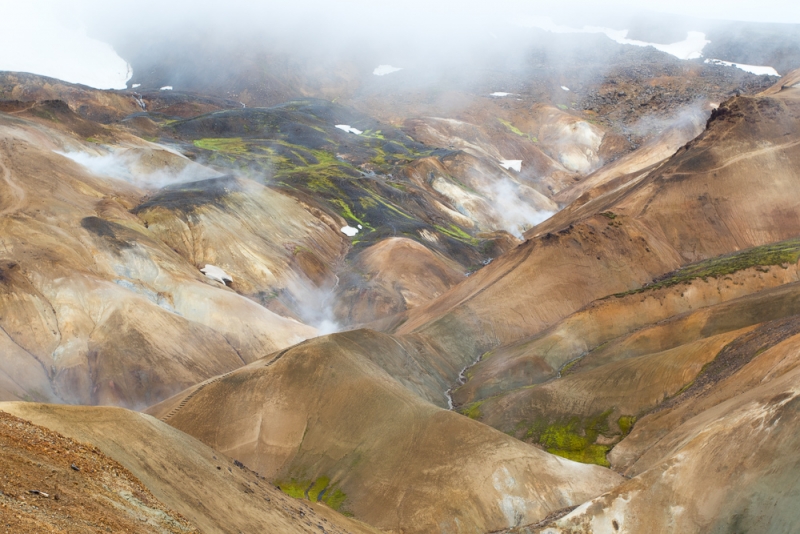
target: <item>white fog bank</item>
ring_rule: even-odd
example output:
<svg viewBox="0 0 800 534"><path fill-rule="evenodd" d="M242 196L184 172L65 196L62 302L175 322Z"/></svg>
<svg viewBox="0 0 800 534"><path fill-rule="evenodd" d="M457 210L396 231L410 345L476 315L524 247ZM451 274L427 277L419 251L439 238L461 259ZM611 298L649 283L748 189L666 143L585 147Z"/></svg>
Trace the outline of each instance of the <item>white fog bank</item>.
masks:
<svg viewBox="0 0 800 534"><path fill-rule="evenodd" d="M100 89L124 89L132 74L129 64L117 54L110 45L87 36L85 29L77 25L68 25L59 21L54 12L45 10L35 2L2 3L2 14L0 18L0 70L32 73L51 77L72 83L77 83Z"/></svg>

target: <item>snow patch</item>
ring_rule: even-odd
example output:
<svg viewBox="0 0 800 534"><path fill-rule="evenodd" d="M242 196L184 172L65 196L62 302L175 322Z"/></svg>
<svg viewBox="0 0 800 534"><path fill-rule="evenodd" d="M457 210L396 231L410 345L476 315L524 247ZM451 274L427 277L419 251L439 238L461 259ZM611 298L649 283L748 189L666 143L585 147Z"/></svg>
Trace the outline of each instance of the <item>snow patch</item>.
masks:
<svg viewBox="0 0 800 534"><path fill-rule="evenodd" d="M359 229L346 225L340 229L342 233L350 237L354 237L359 231Z"/></svg>
<svg viewBox="0 0 800 534"><path fill-rule="evenodd" d="M232 277L229 275L222 269L216 266L210 264L206 264L204 268L199 270L207 277L211 279L219 282L223 284L232 283Z"/></svg>
<svg viewBox="0 0 800 534"><path fill-rule="evenodd" d="M141 86L141 84L140 84L136 83L138 84L134 84L130 87L136 89L137 88Z"/></svg>
<svg viewBox="0 0 800 534"><path fill-rule="evenodd" d="M489 95L489 96L496 97L504 97L512 95L514 93L502 92L494 92Z"/></svg>
<svg viewBox="0 0 800 534"><path fill-rule="evenodd" d="M164 86L159 89L162 91L164 91L169 90L169 91L173 90L173 87L171 86Z"/></svg>
<svg viewBox="0 0 800 534"><path fill-rule="evenodd" d="M709 58L704 61L704 63L713 65L735 67L752 74L759 75L765 75L777 77L781 77L779 73L772 67L768 66L759 66L736 63L715 59Z"/></svg>
<svg viewBox="0 0 800 534"><path fill-rule="evenodd" d="M561 89L568 92L569 91L571 90L569 88L565 86L561 86Z"/></svg>
<svg viewBox="0 0 800 534"><path fill-rule="evenodd" d="M363 133L362 131L352 127L349 125L339 124L341 125L335 125L335 127L349 133L353 133L354 134L359 135Z"/></svg>
<svg viewBox="0 0 800 534"><path fill-rule="evenodd" d="M380 65L373 70L373 74L377 76L382 76L403 70L402 68L395 67L391 65L386 64L384 65Z"/></svg>
<svg viewBox="0 0 800 534"><path fill-rule="evenodd" d="M686 39L675 43L665 44L646 42L627 38L629 30L617 30L605 27L591 26L585 26L577 28L555 24L549 17L523 19L515 23L523 27L533 27L554 33L602 33L612 40L620 44L644 47L650 46L656 49L684 60L701 58L704 47L710 42L702 32L688 31Z"/></svg>
<svg viewBox="0 0 800 534"><path fill-rule="evenodd" d="M119 56L109 44L89 37L84 28L68 27L60 21L55 10L42 9L38 2L2 2L2 30L0 34L0 71L26 72L56 78L65 82L82 84L99 89L126 89L128 80L132 77L132 70L129 64Z"/></svg>
<svg viewBox="0 0 800 534"><path fill-rule="evenodd" d="M507 170L514 170L517 172L521 172L522 160L500 160L500 166Z"/></svg>

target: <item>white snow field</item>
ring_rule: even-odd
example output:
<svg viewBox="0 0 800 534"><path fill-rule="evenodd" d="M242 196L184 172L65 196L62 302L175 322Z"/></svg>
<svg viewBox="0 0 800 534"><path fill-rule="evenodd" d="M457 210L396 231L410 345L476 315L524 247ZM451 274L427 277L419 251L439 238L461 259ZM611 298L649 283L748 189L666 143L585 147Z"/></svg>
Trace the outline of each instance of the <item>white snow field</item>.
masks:
<svg viewBox="0 0 800 534"><path fill-rule="evenodd" d="M377 76L382 76L403 70L402 68L391 66L393 65L380 65L373 70L373 74Z"/></svg>
<svg viewBox="0 0 800 534"><path fill-rule="evenodd" d="M780 77L780 75L773 67L767 66L759 66L736 63L715 59L709 58L704 61L706 64L710 64L724 66L735 67L750 73L758 75L766 75Z"/></svg>
<svg viewBox="0 0 800 534"><path fill-rule="evenodd" d="M349 125L339 124L341 125L335 125L335 127L349 133L353 133L354 134L359 135L363 133L362 131L352 127Z"/></svg>
<svg viewBox="0 0 800 534"><path fill-rule="evenodd" d="M514 170L517 172L521 172L522 160L501 160L499 165L507 170Z"/></svg>
<svg viewBox="0 0 800 534"><path fill-rule="evenodd" d="M223 284L232 283L232 277L225 272L225 271L218 267L210 264L206 264L204 268L199 270L207 277L211 279L219 282Z"/></svg>
<svg viewBox="0 0 800 534"><path fill-rule="evenodd" d="M602 33L617 43L643 47L650 46L681 59L694 59L702 57L702 51L709 42L706 38L704 33L695 31L689 31L686 38L682 41L669 44L651 43L627 38L628 30L617 30L609 28L594 26L585 26L581 28L574 28L556 24L548 17L530 17L514 22L520 26L537 28L554 33Z"/></svg>

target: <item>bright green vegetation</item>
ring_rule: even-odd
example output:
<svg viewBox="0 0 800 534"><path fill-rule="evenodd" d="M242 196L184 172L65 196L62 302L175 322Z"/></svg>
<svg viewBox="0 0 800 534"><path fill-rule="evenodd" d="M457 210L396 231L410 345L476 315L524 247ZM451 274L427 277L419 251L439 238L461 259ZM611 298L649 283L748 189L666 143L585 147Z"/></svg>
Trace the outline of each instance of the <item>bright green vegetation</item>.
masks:
<svg viewBox="0 0 800 534"><path fill-rule="evenodd" d="M623 437L628 435L636 421L636 416L624 415L618 419L618 425L622 433Z"/></svg>
<svg viewBox="0 0 800 534"><path fill-rule="evenodd" d="M510 122L503 119L498 119L498 121L508 128L511 132L519 136L523 137L527 137L527 135L517 128L512 124Z"/></svg>
<svg viewBox="0 0 800 534"><path fill-rule="evenodd" d="M280 151L284 153L288 152L293 157L289 158L278 156L275 149L269 150L270 155L277 168L276 178L284 178L296 176L303 176L333 178L352 178L351 174L359 172L351 164L338 160L332 153L321 150L313 150L298 146L293 146L286 143L278 143L286 150Z"/></svg>
<svg viewBox="0 0 800 534"><path fill-rule="evenodd" d="M478 401L469 405L460 411L462 414L472 419L478 420L482 417L482 413L479 407L486 401Z"/></svg>
<svg viewBox="0 0 800 534"><path fill-rule="evenodd" d="M322 501L326 504L331 508L342 513L347 516L351 516L350 512L342 511L342 508L347 498L345 493L340 490L337 488L326 492L323 496Z"/></svg>
<svg viewBox="0 0 800 534"><path fill-rule="evenodd" d="M314 502L318 501L320 492L326 489L330 483L330 479L327 477L321 477L316 479L307 492L308 499Z"/></svg>
<svg viewBox="0 0 800 534"><path fill-rule="evenodd" d="M321 477L314 480L298 480L294 479L278 482L277 485L285 494L293 498L300 499L306 499L316 502L323 502L333 509L347 516L352 516L352 514L342 509L347 498L346 494L338 488L330 486L330 477Z"/></svg>
<svg viewBox="0 0 800 534"><path fill-rule="evenodd" d="M242 155L248 153L248 148L241 138L202 138L193 141L194 146L201 149L230 154Z"/></svg>
<svg viewBox="0 0 800 534"><path fill-rule="evenodd" d="M182 139L190 139L205 161L217 167L232 169L261 183L307 201L311 199L329 212L343 217L350 226L362 226L361 232L350 242L354 254L389 236L405 236L419 241L424 230L438 235L438 245L463 265L483 266L478 262L491 252L492 243L472 237L466 228L445 221L436 226L431 222L442 220L430 217L428 192L408 181L400 168L418 159L438 154L440 150L419 143L401 131L388 125L366 127L367 119L356 112L315 100L299 100L270 108L229 110L162 124ZM362 135L343 135L334 129L329 117L331 111L351 118L341 122L364 125ZM477 250L483 244L486 251Z"/></svg>
<svg viewBox="0 0 800 534"><path fill-rule="evenodd" d="M355 215L350 208L347 203L340 199L331 199L330 202L340 208L340 212L343 217L363 226L364 228L372 230L372 226Z"/></svg>
<svg viewBox="0 0 800 534"><path fill-rule="evenodd" d="M601 215L611 220L612 220L616 219L617 215L610 211L606 211L608 212L603 212L599 214Z"/></svg>
<svg viewBox="0 0 800 534"><path fill-rule="evenodd" d="M719 278L743 270L755 267L780 265L796 263L800 260L800 237L784 241L761 246L699 262L677 270L654 282L641 288L623 293L615 294L618 298L651 290L670 287L682 283L688 283L695 279Z"/></svg>
<svg viewBox="0 0 800 534"><path fill-rule="evenodd" d="M563 104L558 104L557 107L562 110L568 110L568 106L567 106Z"/></svg>
<svg viewBox="0 0 800 534"><path fill-rule="evenodd" d="M442 233L462 242L475 246L479 245L479 240L471 236L455 225L451 223L448 229L439 225L433 225L437 230Z"/></svg>
<svg viewBox="0 0 800 534"><path fill-rule="evenodd" d="M593 417L585 418L575 416L565 419L551 422L543 418L536 421L528 427L525 437L540 444L550 453L576 461L604 466L610 466L606 456L611 447L607 445L599 445L595 443L599 435L608 435L610 431L607 419L613 410L608 410ZM520 423L516 426L527 426Z"/></svg>
<svg viewBox="0 0 800 534"><path fill-rule="evenodd" d="M374 131L370 130L365 130L361 135L362 137L366 137L375 139L384 140L386 139L381 130Z"/></svg>
<svg viewBox="0 0 800 534"><path fill-rule="evenodd" d="M307 481L299 481L292 479L293 480L277 483L278 487L287 495L293 498L302 499L305 497L305 489L311 484Z"/></svg>
<svg viewBox="0 0 800 534"><path fill-rule="evenodd" d="M497 120L513 133L518 136L526 138L535 143L538 143L538 138L525 133L520 130L511 123L503 119L499 119Z"/></svg>

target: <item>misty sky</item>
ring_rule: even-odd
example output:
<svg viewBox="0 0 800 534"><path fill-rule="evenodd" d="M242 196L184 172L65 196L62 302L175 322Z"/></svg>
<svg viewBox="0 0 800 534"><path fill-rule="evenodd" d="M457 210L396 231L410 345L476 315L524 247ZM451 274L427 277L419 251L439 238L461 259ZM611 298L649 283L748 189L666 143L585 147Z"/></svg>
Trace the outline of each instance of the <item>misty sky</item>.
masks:
<svg viewBox="0 0 800 534"><path fill-rule="evenodd" d="M14 23L14 13L25 6L35 6L39 9L58 9L60 17L68 17L70 13L82 19L93 16L110 17L138 23L148 20L206 17L212 19L234 17L256 13L268 16L269 12L299 11L314 14L345 12L357 13L390 11L395 7L397 12L442 13L457 11L488 12L502 10L532 14L539 12L578 13L595 12L645 10L709 19L785 23L800 23L800 2L793 0L607 0L600 1L580 0L553 1L529 0L405 0L401 3L378 0L281 0L274 1L228 0L139 0L128 2L96 0L0 0L3 16L0 20L0 27Z"/></svg>
<svg viewBox="0 0 800 534"><path fill-rule="evenodd" d="M629 0L592 1L584 0L551 1L529 0L406 0L402 2L371 0L288 0L268 1L234 0L139 0L128 2L102 0L0 0L0 70L15 70L47 75L100 88L123 88L130 75L126 61L114 52L115 43L134 42L145 47L152 36L210 35L212 29L220 42L247 34L265 38L280 39L294 47L313 47L316 51L353 50L353 44L365 48L396 42L405 47L419 46L423 55L432 49L442 54L467 50L477 36L495 32L502 34L503 26L511 27L527 17L548 17L560 25L579 28L590 25L624 30L641 11L676 14L683 18L800 24L800 0L681 0L663 1ZM657 15L649 19L660 21Z"/></svg>

